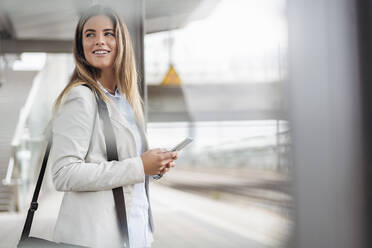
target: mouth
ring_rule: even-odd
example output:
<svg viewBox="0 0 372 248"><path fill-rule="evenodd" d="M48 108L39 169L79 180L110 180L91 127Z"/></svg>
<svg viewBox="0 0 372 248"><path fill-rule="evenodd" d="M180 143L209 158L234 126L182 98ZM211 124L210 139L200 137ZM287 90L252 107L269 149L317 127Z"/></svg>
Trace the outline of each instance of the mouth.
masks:
<svg viewBox="0 0 372 248"><path fill-rule="evenodd" d="M110 51L105 49L96 49L98 50L94 50L92 53L95 55L102 56L102 55L106 55L110 53Z"/></svg>

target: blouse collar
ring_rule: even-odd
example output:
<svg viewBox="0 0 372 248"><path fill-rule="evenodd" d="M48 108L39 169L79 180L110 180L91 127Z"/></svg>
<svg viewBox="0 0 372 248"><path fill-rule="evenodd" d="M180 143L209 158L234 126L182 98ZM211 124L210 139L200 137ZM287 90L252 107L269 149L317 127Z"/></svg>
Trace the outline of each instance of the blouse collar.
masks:
<svg viewBox="0 0 372 248"><path fill-rule="evenodd" d="M104 92L106 95L114 97L119 97L121 96L119 92L117 86L115 89L115 93L113 96L109 91L108 92L106 88L104 88L102 84L97 80L98 83L100 87Z"/></svg>

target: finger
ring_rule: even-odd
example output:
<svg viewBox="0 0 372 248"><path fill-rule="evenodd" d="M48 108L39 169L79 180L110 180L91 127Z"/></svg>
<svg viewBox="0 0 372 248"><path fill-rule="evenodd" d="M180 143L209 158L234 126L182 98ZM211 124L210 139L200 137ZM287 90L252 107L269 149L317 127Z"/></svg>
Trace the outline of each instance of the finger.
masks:
<svg viewBox="0 0 372 248"><path fill-rule="evenodd" d="M174 157L172 152L165 152L163 153L164 159L169 159L173 160L173 156Z"/></svg>
<svg viewBox="0 0 372 248"><path fill-rule="evenodd" d="M166 167L159 172L162 174L164 174L169 171L169 168Z"/></svg>
<svg viewBox="0 0 372 248"><path fill-rule="evenodd" d="M170 168L175 166L175 164L172 160L172 162L167 163L165 168L170 169Z"/></svg>
<svg viewBox="0 0 372 248"><path fill-rule="evenodd" d="M173 159L177 159L178 158L178 154L176 150L175 152L172 152L172 157Z"/></svg>
<svg viewBox="0 0 372 248"><path fill-rule="evenodd" d="M174 161L171 159L165 159L167 160L163 160L161 163L162 166L167 166L168 162L169 163Z"/></svg>

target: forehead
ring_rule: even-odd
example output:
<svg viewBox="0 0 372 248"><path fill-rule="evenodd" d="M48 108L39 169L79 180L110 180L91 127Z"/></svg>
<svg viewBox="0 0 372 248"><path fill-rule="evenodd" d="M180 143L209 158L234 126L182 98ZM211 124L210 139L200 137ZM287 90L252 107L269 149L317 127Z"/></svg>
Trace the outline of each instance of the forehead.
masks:
<svg viewBox="0 0 372 248"><path fill-rule="evenodd" d="M84 26L84 30L89 29L93 29L97 30L104 29L113 29L113 24L110 18L104 15L97 15L99 16L94 16L88 19Z"/></svg>

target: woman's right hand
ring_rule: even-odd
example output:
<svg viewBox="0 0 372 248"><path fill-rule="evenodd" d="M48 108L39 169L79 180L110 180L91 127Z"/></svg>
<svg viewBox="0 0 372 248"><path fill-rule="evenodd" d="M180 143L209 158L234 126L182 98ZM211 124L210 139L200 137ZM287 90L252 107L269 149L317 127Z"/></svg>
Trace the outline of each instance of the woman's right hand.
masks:
<svg viewBox="0 0 372 248"><path fill-rule="evenodd" d="M177 158L177 152L170 152L165 149L158 148L156 149L152 149L147 151L141 155L141 158L143 163L145 175L153 175L160 174L160 173L166 166L169 162L171 162Z"/></svg>

